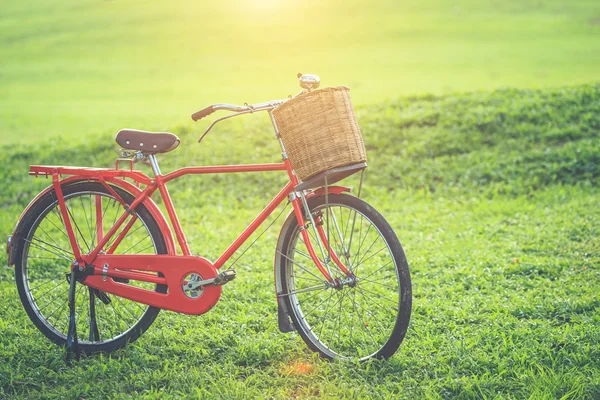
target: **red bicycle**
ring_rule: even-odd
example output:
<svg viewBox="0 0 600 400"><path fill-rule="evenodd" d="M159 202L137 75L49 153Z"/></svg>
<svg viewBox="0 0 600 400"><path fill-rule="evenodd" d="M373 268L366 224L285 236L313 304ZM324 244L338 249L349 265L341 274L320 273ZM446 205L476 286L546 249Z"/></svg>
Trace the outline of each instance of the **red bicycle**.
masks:
<svg viewBox="0 0 600 400"><path fill-rule="evenodd" d="M382 215L360 198L350 195L348 187L328 185L333 181L364 168L366 164L334 168L300 183L279 136L283 159L282 163L188 167L162 175L155 154L173 151L180 142L175 134L122 130L115 137L124 152L114 169L105 169L59 166L30 166L30 175L52 177L52 183L27 206L8 242L9 265L14 265L19 295L27 313L37 328L54 343L67 346L67 359L78 353L110 352L135 340L148 329L161 309L198 316L210 310L219 300L223 286L237 276L233 269L220 270L247 239L286 198L293 207L284 223L276 245L274 267L279 329L283 332L296 331L311 349L328 358L367 359L373 357L386 358L395 353L406 333L411 313L411 282L406 258L397 236ZM286 171L290 180L215 262L192 254L167 188L168 181L190 174L245 173L258 171ZM277 131L272 111L290 99L243 106L216 104L194 114L193 119L198 120L217 110L226 110L234 112L212 123L203 136L220 120L249 112L268 111ZM153 177L133 169L133 162L147 160L152 165ZM303 87L310 90L318 86L318 77L306 75L299 78ZM157 190L163 200L171 226L152 198ZM126 160L129 168L118 168ZM86 333L78 339L77 331Z"/></svg>

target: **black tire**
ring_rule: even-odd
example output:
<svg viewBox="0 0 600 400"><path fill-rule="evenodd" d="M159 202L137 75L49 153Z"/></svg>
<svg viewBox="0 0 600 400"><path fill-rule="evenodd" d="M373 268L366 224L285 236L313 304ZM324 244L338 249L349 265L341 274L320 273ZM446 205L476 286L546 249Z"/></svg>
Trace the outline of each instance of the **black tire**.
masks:
<svg viewBox="0 0 600 400"><path fill-rule="evenodd" d="M66 245L66 231L57 213L58 207L55 191L51 190L32 205L21 220L13 238L16 247L15 260L15 277L21 301L30 319L43 334L56 344L65 346L69 314L62 309L44 312L39 304L46 295L55 295L44 307L63 307L68 310L68 285L65 275L70 272L71 264L68 255L73 260L72 249ZM107 305L98 296L94 297L100 338L93 338L89 331L89 322L85 314L86 303L89 317L91 289L78 282L76 307L79 343L82 353L110 352L123 347L141 336L155 320L160 309L103 293L110 301ZM67 203L71 205L72 218L81 222L81 215L85 214L86 223L92 219L91 208L89 212L83 198L89 197L90 207L92 198L96 201L100 197L104 215L121 215L124 209L101 183L95 182L80 182L62 186L62 190ZM120 253L119 248L125 243L129 244L140 237L147 242L139 242L135 246L151 244L150 251L157 254L167 254L166 243L158 224L149 211L141 203L135 210L138 219L122 243L117 249L116 254ZM94 227L82 225L74 228L80 246L94 247ZM133 200L133 196L118 187L112 186L116 193L129 205ZM166 293L166 285L143 284L148 289ZM30 284L30 275L37 280L43 294L37 294L37 285ZM78 198L81 204L82 213L75 208ZM87 241L83 240L87 234L87 230L92 236ZM82 254L88 252L83 247ZM140 227L134 232L137 223ZM37 231L43 238L36 236Z"/></svg>
<svg viewBox="0 0 600 400"><path fill-rule="evenodd" d="M407 261L399 240L383 216L363 200L349 195L333 195L328 196L328 208L325 196L309 198L308 203L312 215L324 218L324 228L330 220L330 242L336 254L343 260L342 254L348 255L344 263L352 264L357 281L343 286L338 290L329 286L312 261L299 247L304 245L296 219L292 212L284 225L288 227L282 234L283 244L278 255L282 290L281 297L294 326L308 347L325 358L358 359L362 361L371 358L388 358L396 352L406 333L410 319L412 298L411 281ZM358 229L369 225L374 227L373 245L380 251L366 250L361 254L361 244L355 245L358 241L349 238L351 232L358 236ZM336 278L347 279L346 275L330 261L331 274ZM310 221L306 222L316 253L321 256ZM368 229L361 243L365 243L371 228ZM388 253L389 261L385 259L383 253Z"/></svg>

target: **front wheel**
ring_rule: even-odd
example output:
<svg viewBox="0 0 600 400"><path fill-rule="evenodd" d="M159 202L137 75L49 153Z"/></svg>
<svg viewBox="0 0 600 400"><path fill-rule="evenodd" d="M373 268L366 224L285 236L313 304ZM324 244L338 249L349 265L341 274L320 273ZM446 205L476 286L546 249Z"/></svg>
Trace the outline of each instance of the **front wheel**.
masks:
<svg viewBox="0 0 600 400"><path fill-rule="evenodd" d="M388 358L396 352L406 333L410 318L412 297L410 276L407 261L399 240L383 216L363 200L350 195L328 195L328 204L324 195L309 199L308 203L311 214L327 233L333 251L351 273L352 277L342 272L331 259L331 254L325 254L332 276L340 285L330 285L311 260L294 215L289 216L283 236L283 244L277 254L282 291L278 295L283 302L296 329L309 348L327 358L357 359ZM319 255L317 236L309 220L307 228L313 245Z"/></svg>

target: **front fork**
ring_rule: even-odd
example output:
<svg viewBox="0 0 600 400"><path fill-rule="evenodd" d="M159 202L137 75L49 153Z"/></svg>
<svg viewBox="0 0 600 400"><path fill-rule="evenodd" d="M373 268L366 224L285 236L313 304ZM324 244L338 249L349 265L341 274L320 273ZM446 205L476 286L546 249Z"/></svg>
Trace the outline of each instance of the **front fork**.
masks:
<svg viewBox="0 0 600 400"><path fill-rule="evenodd" d="M355 275L341 262L336 254L331 247L328 238L323 229L320 216L317 223L313 217L308 206L305 193L302 191L298 192L292 191L289 196L301 233L304 242L311 258L328 283L334 287L343 285L343 281L334 279L329 268L330 257L341 271L345 274L347 278L353 280ZM299 181L293 170L291 163L280 139L280 144L282 148L283 162L286 168L290 181L294 187L298 185ZM311 241L308 231L308 227L302 211L302 206L306 212L306 217L310 222L315 234L315 238L320 249L325 265L321 261L317 255ZM326 180L325 195L327 197L329 189ZM277 132L277 127L271 114L272 121ZM345 258L349 263L349 258L346 251ZM327 257L324 250L327 249Z"/></svg>
<svg viewBox="0 0 600 400"><path fill-rule="evenodd" d="M340 289L345 286L354 287L357 281L352 271L352 265L350 261L350 255L346 249L333 214L331 214L334 223L335 233L339 234L344 258L347 262L348 269L329 244L327 233L325 229L321 213L311 213L303 193L292 192L289 198L293 206L295 217L301 232L302 238L313 261L331 288ZM278 326L280 331L284 333L293 331L297 329L289 318L290 312L281 297L283 293L281 269L281 256L288 258L284 255L283 240L281 233L276 247L275 268L275 290L277 295L278 313ZM334 278L331 273L328 265L331 261L346 275L346 279ZM325 265L321 261L317 255L313 245L315 241L320 248ZM316 240L311 240L308 229L313 229ZM289 229L290 225L286 222L282 228L282 233ZM312 223L310 228L307 223L308 219ZM346 192L345 188L336 188ZM317 191L316 196L323 195ZM339 190L333 193L342 193Z"/></svg>
<svg viewBox="0 0 600 400"><path fill-rule="evenodd" d="M291 197L294 212L299 225L302 238L313 261L321 273L330 284L335 287L343 284L345 280L336 280L332 275L329 265L331 261L345 274L347 278L354 279L354 275L352 271L348 253L345 251L344 257L348 263L350 270L345 266L331 246L328 236L323 227L324 223L321 214L313 215L308 206L304 193L300 193L299 196L293 191ZM304 207L306 217L311 223L315 238L320 249L325 265L321 261L317 255L308 232L309 228L302 212L301 202ZM337 233L341 235L337 226L337 222L334 223ZM343 247L343 238L339 238Z"/></svg>

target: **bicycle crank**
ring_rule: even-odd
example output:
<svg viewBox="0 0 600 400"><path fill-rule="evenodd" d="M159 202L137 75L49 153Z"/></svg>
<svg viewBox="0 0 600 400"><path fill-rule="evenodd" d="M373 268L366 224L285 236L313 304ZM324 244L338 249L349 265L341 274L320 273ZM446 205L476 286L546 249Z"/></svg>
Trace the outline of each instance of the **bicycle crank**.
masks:
<svg viewBox="0 0 600 400"><path fill-rule="evenodd" d="M181 288L188 297L195 298L203 294L203 290L205 286L210 285L220 286L224 285L232 280L236 278L236 271L233 269L229 269L219 273L215 278L203 279L199 274L189 274L185 279Z"/></svg>

